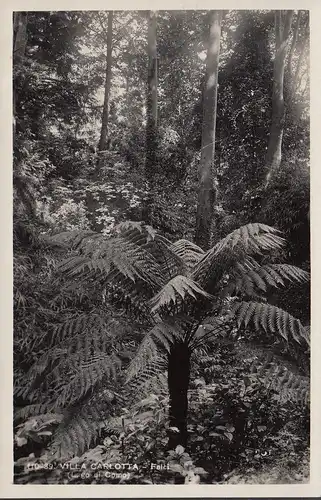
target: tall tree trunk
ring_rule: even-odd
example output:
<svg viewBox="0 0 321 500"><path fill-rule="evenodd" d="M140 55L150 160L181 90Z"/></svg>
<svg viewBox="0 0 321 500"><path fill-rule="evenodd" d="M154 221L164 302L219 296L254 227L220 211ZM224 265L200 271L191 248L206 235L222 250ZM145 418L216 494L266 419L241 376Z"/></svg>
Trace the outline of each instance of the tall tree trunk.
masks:
<svg viewBox="0 0 321 500"><path fill-rule="evenodd" d="M293 92L297 91L300 85L300 80L299 76L303 58L308 44L309 36L308 38L309 30L309 17L305 25L303 37L303 44L302 44L296 68L293 79Z"/></svg>
<svg viewBox="0 0 321 500"><path fill-rule="evenodd" d="M109 102L111 86L112 70L112 53L113 31L113 11L108 11L107 30L106 59L105 81L104 98L101 129L97 154L96 167L92 174L92 182L99 180L100 168L103 164L103 153L108 147L108 136L109 114ZM97 211L103 204L108 204L108 202L104 201L105 195L103 192L93 194L91 191L87 191L85 200L88 213L88 218L91 229L97 232L101 232L104 226L103 222L98 222L97 217L98 216Z"/></svg>
<svg viewBox="0 0 321 500"><path fill-rule="evenodd" d="M105 87L104 96L104 101L102 117L102 122L100 138L98 148L99 153L107 149L108 128L109 112L109 101L111 85L112 67L112 51L113 29L113 11L109 11L108 16L107 40L106 59Z"/></svg>
<svg viewBox="0 0 321 500"><path fill-rule="evenodd" d="M157 23L156 12L150 11L148 17L148 69L147 92L147 112L146 135L146 162L145 166L147 179L150 179L153 175L155 171L157 140L157 119L158 117L157 100Z"/></svg>
<svg viewBox="0 0 321 500"><path fill-rule="evenodd" d="M151 223L151 210L153 194L152 193L152 180L156 170L157 154L157 139L158 117L157 88L158 83L157 68L157 16L155 11L148 11L148 66L147 85L146 108L147 117L146 125L145 170L148 192L143 204L142 213L142 220L147 223Z"/></svg>
<svg viewBox="0 0 321 500"><path fill-rule="evenodd" d="M190 378L190 351L188 347L185 343L177 343L172 346L169 356L168 363L168 383L170 403L169 415L170 427L176 427L180 432L170 432L169 443L170 449L174 449L179 444L186 447L187 441L187 418L188 402L187 395Z"/></svg>
<svg viewBox="0 0 321 500"><path fill-rule="evenodd" d="M301 11L299 10L297 14L295 27L294 30L292 41L287 64L287 70L289 74L289 77L292 73L292 60L297 41L300 23Z"/></svg>
<svg viewBox="0 0 321 500"><path fill-rule="evenodd" d="M28 12L14 12L13 21L13 54L14 62L20 62L23 57L24 57L26 48L27 40L27 32Z"/></svg>
<svg viewBox="0 0 321 500"><path fill-rule="evenodd" d="M22 64L25 54L27 42L27 32L28 12L14 12L13 17L13 59L14 67ZM15 89L15 84L16 78L14 75L13 82L13 137L15 140L17 116L16 115L16 110L18 102L18 96Z"/></svg>
<svg viewBox="0 0 321 500"><path fill-rule="evenodd" d="M130 101L130 76L128 71L128 74L126 76L126 108L127 112L129 111Z"/></svg>
<svg viewBox="0 0 321 500"><path fill-rule="evenodd" d="M272 177L279 168L281 163L282 151L282 145L284 126L285 115L284 98L284 76L287 52L288 52L289 38L294 11L286 11L284 25L282 21L282 11L275 11L275 54L273 76L272 111L272 119L266 159L266 181L265 188L269 185Z"/></svg>
<svg viewBox="0 0 321 500"><path fill-rule="evenodd" d="M206 64L206 77L203 100L203 118L202 129L201 158L199 168L199 189L196 220L196 230L195 243L204 249L208 248L210 244L214 210L214 206L216 198L216 190L213 173L214 165L215 141L217 100L218 72L220 45L221 29L221 11L210 11L210 33Z"/></svg>

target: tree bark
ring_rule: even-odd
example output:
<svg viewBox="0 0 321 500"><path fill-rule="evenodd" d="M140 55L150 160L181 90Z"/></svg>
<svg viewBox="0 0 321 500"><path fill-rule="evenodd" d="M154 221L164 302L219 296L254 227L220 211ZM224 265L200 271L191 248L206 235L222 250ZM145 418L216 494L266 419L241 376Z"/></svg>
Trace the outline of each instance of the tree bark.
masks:
<svg viewBox="0 0 321 500"><path fill-rule="evenodd" d="M300 78L299 80L299 75L302 63L303 58L306 50L306 46L308 42L309 21L308 17L304 30L303 39L304 40L299 56L295 72L293 79L293 91L295 92L298 90L299 86Z"/></svg>
<svg viewBox="0 0 321 500"><path fill-rule="evenodd" d="M157 22L156 13L151 11L148 16L148 68L147 91L147 112L146 135L146 160L145 167L147 179L151 179L155 171L157 143L157 123L158 119L157 98L157 39Z"/></svg>
<svg viewBox="0 0 321 500"><path fill-rule="evenodd" d="M102 122L100 138L98 148L99 153L107 149L108 128L109 114L109 101L111 85L112 69L112 51L113 29L113 11L109 11L108 16L107 40L106 57L105 89L104 94L104 101L102 117Z"/></svg>
<svg viewBox="0 0 321 500"><path fill-rule="evenodd" d="M27 42L27 32L28 12L14 12L13 21L13 58L15 63L19 62L24 58Z"/></svg>
<svg viewBox="0 0 321 500"><path fill-rule="evenodd" d="M141 217L144 222L148 224L152 223L151 217L153 193L152 192L153 183L152 181L156 171L157 155L157 140L158 118L157 87L158 83L157 66L157 13L149 10L147 19L148 21L148 68L147 83L146 106L146 128L145 163L145 173L147 184L147 194L143 204Z"/></svg>
<svg viewBox="0 0 321 500"><path fill-rule="evenodd" d="M282 25L282 11L276 11L275 16L275 54L273 76L272 111L272 118L266 160L266 182L265 187L268 186L273 176L280 166L282 155L282 145L284 126L285 115L284 96L284 76L286 59L288 48L288 44L294 10L287 11L285 16L284 27Z"/></svg>
<svg viewBox="0 0 321 500"><path fill-rule="evenodd" d="M176 427L179 431L179 433L171 431L169 438L169 449L175 449L177 445L182 445L185 449L187 442L187 422L188 400L187 396L190 378L190 351L188 346L184 343L177 343L172 346L169 356L168 363L168 377L169 399L170 404L169 413L169 417L170 427Z"/></svg>
<svg viewBox="0 0 321 500"><path fill-rule="evenodd" d="M196 220L196 229L195 240L196 244L206 250L210 245L214 206L216 198L216 188L214 184L214 164L215 142L217 102L218 72L220 46L221 28L221 11L210 11L210 33L206 64L206 78L204 91L203 104L202 138L201 145L201 158L199 166L199 189Z"/></svg>
<svg viewBox="0 0 321 500"><path fill-rule="evenodd" d="M28 37L27 34L28 12L14 12L13 17L13 63L15 68L19 65L22 65L25 55ZM15 82L17 77L14 76L13 81L13 137L15 141L16 129L16 123L17 121L16 112L18 101L18 97L15 88Z"/></svg>
<svg viewBox="0 0 321 500"><path fill-rule="evenodd" d="M289 75L293 74L292 73L292 60L295 48L297 41L299 29L301 13L301 12L299 9L297 16L296 23L293 35L291 46L289 53L288 61L287 66Z"/></svg>
<svg viewBox="0 0 321 500"><path fill-rule="evenodd" d="M109 114L109 104L111 86L112 70L112 53L113 31L113 11L108 11L107 30L106 53L105 87L104 92L104 99L100 137L99 141L95 168L92 174L92 179L94 183L99 177L100 169L103 164L103 154L108 148L108 136ZM97 200L97 192L94 196L93 192L87 191L85 200L88 213L88 218L91 229L97 232L101 232L104 226L103 222L98 222L97 217L97 209L103 205L102 198L104 198L104 194L100 192Z"/></svg>

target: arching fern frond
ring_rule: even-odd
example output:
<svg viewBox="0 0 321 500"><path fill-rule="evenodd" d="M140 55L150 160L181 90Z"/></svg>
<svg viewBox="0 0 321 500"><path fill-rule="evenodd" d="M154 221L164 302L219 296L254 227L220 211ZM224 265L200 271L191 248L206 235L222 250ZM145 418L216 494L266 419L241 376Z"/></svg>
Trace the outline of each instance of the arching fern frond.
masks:
<svg viewBox="0 0 321 500"><path fill-rule="evenodd" d="M282 402L290 401L297 404L308 405L310 400L310 386L309 377L303 375L299 373L297 367L290 362L277 355L270 349L259 345L255 345L251 342L241 342L236 347L238 355L243 362L248 358L251 364L249 367L249 375L251 379L259 379L267 389L273 389L276 393L275 398Z"/></svg>
<svg viewBox="0 0 321 500"><path fill-rule="evenodd" d="M30 417L42 415L48 415L51 407L52 406L50 401L43 403L31 404L20 408L16 408L16 410L14 413L14 422L18 422L22 420L26 420Z"/></svg>
<svg viewBox="0 0 321 500"><path fill-rule="evenodd" d="M278 286L278 284L284 285L283 279L293 282L303 283L309 281L310 276L309 273L293 265L283 264L272 264L268 265L263 265L259 271L263 279L264 277L269 284L276 287Z"/></svg>
<svg viewBox="0 0 321 500"><path fill-rule="evenodd" d="M244 263L237 263L234 268L231 274L228 286L228 290L230 294L234 292L236 294L240 292L245 294L250 297L254 295L256 290L265 292L267 288L266 286L266 282L261 275L259 266L254 264L247 259Z"/></svg>
<svg viewBox="0 0 321 500"><path fill-rule="evenodd" d="M121 367L121 363L119 359L115 354L107 355L101 352L102 353L95 353L88 362L84 362L77 366L77 371L69 377L67 381L60 381L60 387L57 392L53 408L56 409L61 409L68 405L71 405L83 398L90 392L92 393L99 383L103 381L112 380L116 378L117 374Z"/></svg>
<svg viewBox="0 0 321 500"><path fill-rule="evenodd" d="M277 393L277 398L282 402L289 401L303 405L308 405L310 401L310 387L309 378L294 373L284 366L276 363L270 363L269 366L262 365L258 372L258 376L266 381L266 387L274 389Z"/></svg>
<svg viewBox="0 0 321 500"><path fill-rule="evenodd" d="M222 294L223 296L241 293L254 298L259 292L266 292L268 287L278 288L278 285L285 286L285 281L303 283L309 280L309 274L305 271L295 266L284 264L261 265L252 258L248 258L243 262L237 262L229 275L229 281Z"/></svg>
<svg viewBox="0 0 321 500"><path fill-rule="evenodd" d="M263 254L267 249L268 251L279 249L284 246L285 240L278 235L279 231L263 224L256 223L247 225L237 229L221 240L212 248L205 253L201 259L196 265L192 273L192 278L206 288L211 284L216 283L232 268L238 263L248 259L251 254Z"/></svg>
<svg viewBox="0 0 321 500"><path fill-rule="evenodd" d="M263 328L266 333L273 333L281 335L287 342L290 335L296 342L301 343L302 341L309 342L306 331L300 321L285 311L275 306L266 303L250 302L243 302L235 302L231 309L231 314L235 316L238 326L244 325L245 327L251 323L256 329Z"/></svg>
<svg viewBox="0 0 321 500"><path fill-rule="evenodd" d="M182 258L173 250L171 242L161 235L157 235L154 240L150 241L145 246L146 250L151 253L159 264L163 278L164 277L165 283L166 282L175 276L179 274L185 274L186 266Z"/></svg>
<svg viewBox="0 0 321 500"><path fill-rule="evenodd" d="M134 378L141 372L145 370L150 364L157 364L157 360L159 356L158 348L152 336L147 334L141 343L136 354L133 359L130 363L127 369L127 374L126 383L130 382Z"/></svg>
<svg viewBox="0 0 321 500"><path fill-rule="evenodd" d="M164 396L168 394L168 388L167 371L159 369L159 372L152 377L145 379L142 384L138 386L138 390L137 394L140 394L140 396L146 397L152 394L160 395Z"/></svg>
<svg viewBox="0 0 321 500"><path fill-rule="evenodd" d="M171 279L149 302L152 312L155 312L159 309L164 306L169 306L172 304L177 304L179 298L184 301L187 297L191 297L196 300L197 298L195 293L209 299L213 297L206 292L191 279L187 277L182 275L178 275Z"/></svg>
<svg viewBox="0 0 321 500"><path fill-rule="evenodd" d="M54 400L56 405L63 405L69 404L72 398L83 397L85 392L102 381L109 380L115 376L115 372L120 370L120 362L115 352L121 354L129 338L135 340L135 331L125 318L115 312L113 317L107 316L102 309L99 314L91 313L83 314L78 317L68 319L53 329L52 341L46 349L40 353L26 373L15 378L15 396L21 396L29 402L37 402Z"/></svg>
<svg viewBox="0 0 321 500"><path fill-rule="evenodd" d="M186 265L181 257L173 250L171 242L162 236L157 234L151 227L137 223L122 223L116 227L111 236L96 234L83 235L80 242L74 243L73 247L78 253L70 256L59 265L58 272L73 280L79 280L78 286L94 284L102 286L117 286L120 291L131 300L138 295L138 300L145 301L150 298L165 285L168 280L179 274L184 274L186 270Z"/></svg>
<svg viewBox="0 0 321 500"><path fill-rule="evenodd" d="M195 244L185 239L181 239L172 244L171 248L173 252L177 253L177 254L184 262L189 273L192 270L200 260L205 253L202 249Z"/></svg>
<svg viewBox="0 0 321 500"><path fill-rule="evenodd" d="M93 444L97 438L101 429L101 422L104 418L102 412L98 410L96 406L89 401L71 409L66 413L62 422L58 427L54 435L50 450L53 457L59 460L64 459L69 459L75 456L79 456Z"/></svg>
<svg viewBox="0 0 321 500"><path fill-rule="evenodd" d="M115 227L116 234L120 234L128 243L133 244L142 248L156 260L160 267L161 273L165 281L170 279L177 274L184 274L185 267L184 262L179 254L173 250L172 243L167 238L162 235L157 233L152 227L140 222L124 222Z"/></svg>
<svg viewBox="0 0 321 500"><path fill-rule="evenodd" d="M138 376L138 374L148 368L151 364L163 363L162 352L169 352L171 345L178 340L182 340L184 336L184 330L174 321L167 320L158 322L148 333L146 333L138 349L136 354L127 368L127 382Z"/></svg>
<svg viewBox="0 0 321 500"><path fill-rule="evenodd" d="M239 246L248 253L260 253L265 250L279 249L284 245L285 240L279 236L280 231L267 225L259 223L250 223L233 231L215 245L212 250L217 254L221 252L227 247L232 249Z"/></svg>
<svg viewBox="0 0 321 500"><path fill-rule="evenodd" d="M110 327L109 322L100 314L92 312L89 313L77 314L77 316L69 318L65 321L54 326L53 331L51 338L51 345L53 346L61 343L67 338L71 340L77 335L86 332L101 332L101 336L104 336L104 332Z"/></svg>
<svg viewBox="0 0 321 500"><path fill-rule="evenodd" d="M126 403L134 404L141 400L142 397L148 397L151 393L158 394L167 395L168 391L167 373L166 370L167 366L165 358L160 357L150 364L134 378L130 382L126 387L125 393Z"/></svg>
<svg viewBox="0 0 321 500"><path fill-rule="evenodd" d="M137 245L130 243L120 236L113 238L107 238L102 236L98 239L96 238L94 247L86 245L82 255L72 256L61 263L58 270L70 278L78 275L91 274L91 278L97 273L103 273L107 279L111 279L120 273L134 282L136 279L140 279L152 286L161 286L163 281L159 266L151 254Z"/></svg>

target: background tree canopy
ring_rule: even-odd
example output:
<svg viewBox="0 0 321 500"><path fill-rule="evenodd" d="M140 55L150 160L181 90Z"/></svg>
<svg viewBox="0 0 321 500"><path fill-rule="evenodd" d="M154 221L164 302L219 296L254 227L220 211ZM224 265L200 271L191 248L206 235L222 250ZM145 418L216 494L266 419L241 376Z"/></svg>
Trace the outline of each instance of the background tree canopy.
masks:
<svg viewBox="0 0 321 500"><path fill-rule="evenodd" d="M77 11L15 12L13 19L13 159L14 331L15 481L19 483L159 483L308 482L309 418L310 231L309 220L309 11L232 10L226 11ZM137 469L109 471L109 476L87 464L137 464ZM86 471L69 480L60 465L71 459ZM48 468L29 472L27 462L53 464Z"/></svg>

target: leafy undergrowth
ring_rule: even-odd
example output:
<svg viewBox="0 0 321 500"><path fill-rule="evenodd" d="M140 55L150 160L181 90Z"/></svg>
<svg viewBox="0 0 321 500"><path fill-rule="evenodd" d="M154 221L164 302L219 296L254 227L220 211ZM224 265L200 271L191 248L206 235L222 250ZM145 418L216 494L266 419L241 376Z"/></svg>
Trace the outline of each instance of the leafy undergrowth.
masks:
<svg viewBox="0 0 321 500"><path fill-rule="evenodd" d="M15 484L198 484L280 484L305 483L309 481L309 448L299 450L305 443L291 430L282 429L268 440L268 444L257 450L244 446L242 452L232 452L237 439L232 424L215 425L216 432L206 429L209 441L204 443L202 435L190 435L191 447L187 450L180 446L173 450L166 449L167 440L162 414L160 417L161 427L152 427L150 412L141 412L122 423L123 432L117 434L114 428L102 443L80 456L67 461L56 460L46 450L36 458L34 453L15 461ZM154 409L162 407L163 402L154 398ZM39 437L49 431L40 430ZM195 451L195 443L203 445ZM261 432L263 426L257 426Z"/></svg>
<svg viewBox="0 0 321 500"><path fill-rule="evenodd" d="M257 470L253 468L250 468L244 471L236 470L225 476L225 483L230 484L284 484L307 483L309 482L309 451L305 450L304 452L299 454L295 453L287 454L280 456L273 462L263 465L261 469Z"/></svg>
<svg viewBox="0 0 321 500"><path fill-rule="evenodd" d="M129 409L124 408L119 416L105 422L99 444L79 457L63 461L52 455L44 445L58 419L54 416L36 427L34 419L20 428L16 435L16 445L22 451L32 440L39 445L43 442L43 450L24 457L22 452L15 463L15 482L19 484L33 483L38 484L243 484L280 484L303 483L309 481L308 422L308 409L278 400L275 393L256 380L250 381L245 377L241 378L237 372L243 368L232 363L222 371L223 362L227 353L222 350L214 356L204 357L205 362L197 367L198 377L193 381L189 396L189 444L186 450L180 446L173 450L168 450L168 434L177 430L168 426L168 396L154 394L140 401ZM215 360L221 376L215 368Z"/></svg>

